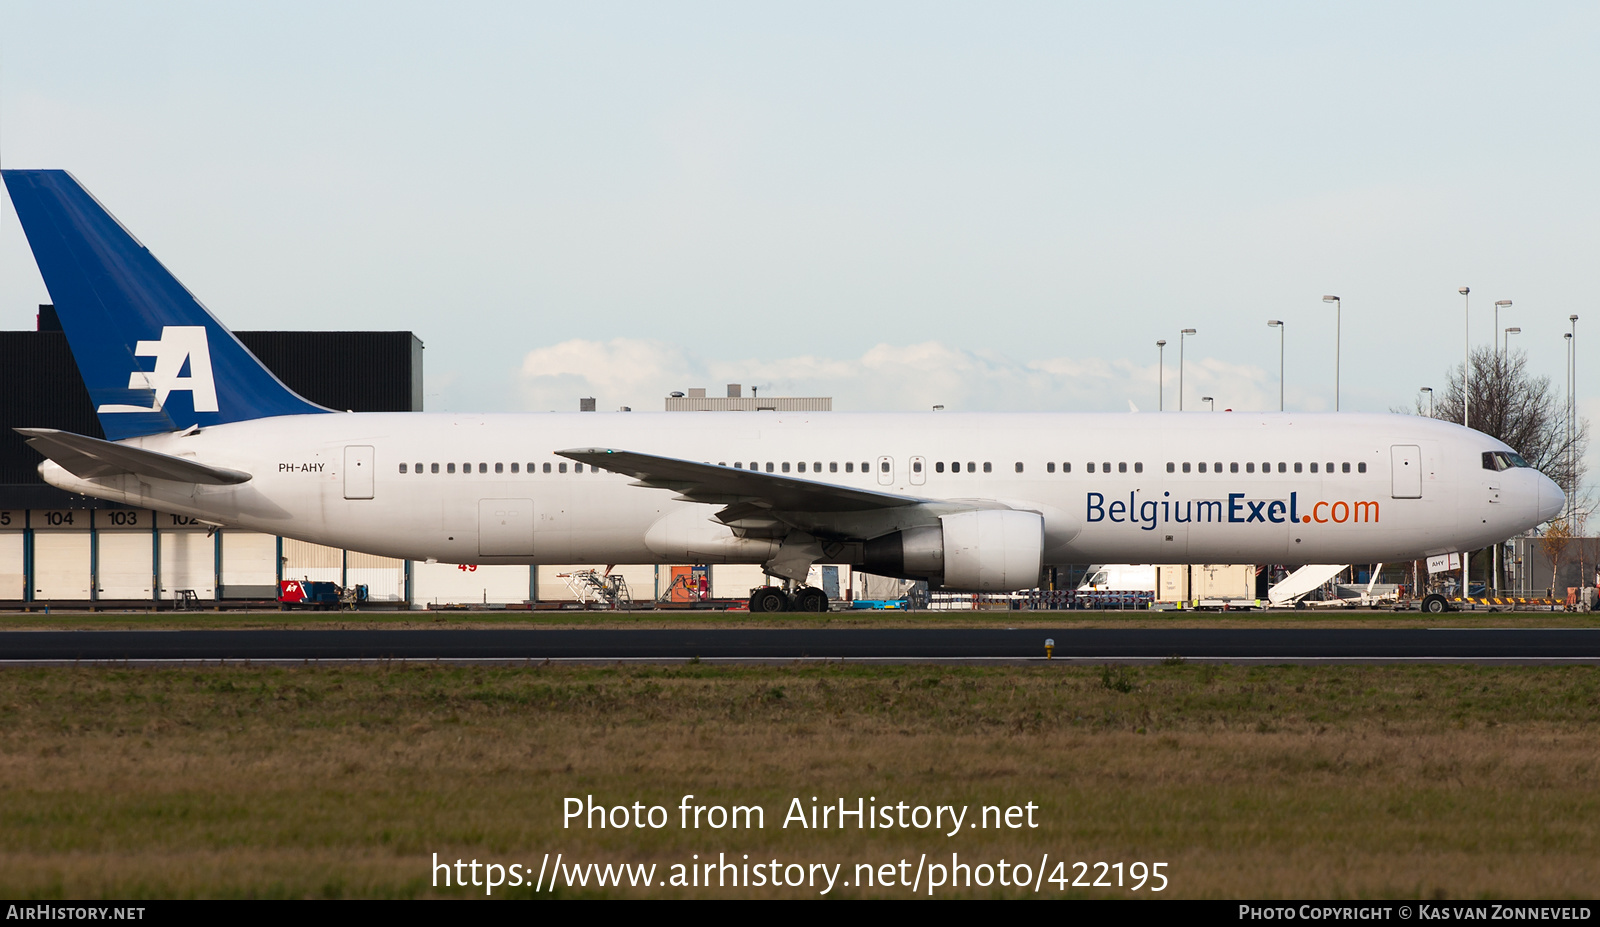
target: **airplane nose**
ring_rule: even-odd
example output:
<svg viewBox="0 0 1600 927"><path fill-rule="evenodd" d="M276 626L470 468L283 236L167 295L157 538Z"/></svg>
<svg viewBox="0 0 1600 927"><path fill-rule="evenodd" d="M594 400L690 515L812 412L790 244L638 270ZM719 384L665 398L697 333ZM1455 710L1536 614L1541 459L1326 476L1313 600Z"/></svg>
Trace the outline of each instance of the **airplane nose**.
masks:
<svg viewBox="0 0 1600 927"><path fill-rule="evenodd" d="M1538 494L1539 523L1544 523L1558 516L1564 510L1566 503L1565 495L1559 485L1546 476L1540 473L1540 486Z"/></svg>

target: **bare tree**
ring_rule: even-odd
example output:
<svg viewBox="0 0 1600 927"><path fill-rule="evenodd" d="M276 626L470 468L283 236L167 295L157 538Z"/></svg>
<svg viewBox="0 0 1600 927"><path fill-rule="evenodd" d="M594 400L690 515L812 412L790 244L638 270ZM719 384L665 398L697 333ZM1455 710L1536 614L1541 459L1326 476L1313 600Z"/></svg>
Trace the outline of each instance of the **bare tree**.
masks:
<svg viewBox="0 0 1600 927"><path fill-rule="evenodd" d="M1551 594L1555 596L1557 587L1557 577L1561 560L1573 538L1569 524L1565 517L1558 517L1549 523L1539 542L1540 549L1550 560L1552 569Z"/></svg>
<svg viewBox="0 0 1600 927"><path fill-rule="evenodd" d="M1564 399L1546 376L1534 377L1527 369L1526 353L1521 350L1504 350L1497 356L1493 348L1483 347L1472 352L1470 427L1507 443L1531 465L1558 483L1573 499L1585 476L1584 457L1588 441L1588 421L1578 417L1569 422ZM1436 391L1432 414L1434 418L1461 423L1463 403L1462 366L1453 367L1444 390ZM1423 414L1419 400L1415 412Z"/></svg>

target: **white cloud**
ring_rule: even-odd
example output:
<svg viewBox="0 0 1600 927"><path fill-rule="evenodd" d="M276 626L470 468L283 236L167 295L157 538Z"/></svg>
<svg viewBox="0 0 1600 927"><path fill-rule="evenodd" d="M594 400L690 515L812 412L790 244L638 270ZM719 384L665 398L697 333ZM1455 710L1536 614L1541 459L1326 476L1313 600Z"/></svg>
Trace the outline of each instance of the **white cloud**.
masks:
<svg viewBox="0 0 1600 927"><path fill-rule="evenodd" d="M876 344L855 358L829 358L812 355L740 360L706 360L681 345L641 339L618 338L607 341L575 339L528 352L518 374L524 410L576 410L578 397L595 396L601 410L626 405L641 411L659 409L669 392L703 385L715 397L732 381L774 396L832 396L839 411L900 411L925 409L939 403L954 411L1125 411L1130 401L1146 412L1156 410L1157 366L1118 358L1060 356L1021 362L992 351L956 347L933 341L902 345ZM1277 407L1275 376L1258 367L1203 356L1185 363L1187 408L1195 409L1202 395L1215 395L1218 408L1267 409ZM1177 372L1170 362L1166 374L1166 406L1177 407Z"/></svg>

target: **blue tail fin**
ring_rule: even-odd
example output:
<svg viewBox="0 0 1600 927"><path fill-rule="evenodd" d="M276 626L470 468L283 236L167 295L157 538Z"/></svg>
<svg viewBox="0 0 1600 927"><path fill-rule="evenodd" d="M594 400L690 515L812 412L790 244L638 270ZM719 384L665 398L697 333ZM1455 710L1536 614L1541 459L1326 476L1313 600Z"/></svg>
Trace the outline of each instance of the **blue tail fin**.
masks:
<svg viewBox="0 0 1600 927"><path fill-rule="evenodd" d="M107 437L118 440L180 429L284 415L330 411L301 398L275 377L137 240L65 171L5 170L2 175Z"/></svg>

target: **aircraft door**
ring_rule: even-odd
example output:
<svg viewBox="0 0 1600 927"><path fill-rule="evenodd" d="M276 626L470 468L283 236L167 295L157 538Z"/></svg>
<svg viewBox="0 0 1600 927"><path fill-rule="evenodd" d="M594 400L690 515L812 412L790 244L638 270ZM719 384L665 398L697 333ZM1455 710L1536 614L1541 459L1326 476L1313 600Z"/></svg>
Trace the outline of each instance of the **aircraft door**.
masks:
<svg viewBox="0 0 1600 927"><path fill-rule="evenodd" d="M531 499L482 499L479 503L479 556L531 556L534 552L534 506Z"/></svg>
<svg viewBox="0 0 1600 927"><path fill-rule="evenodd" d="M877 461L877 482L881 485L892 485L894 481L894 468L893 459L888 456L880 456Z"/></svg>
<svg viewBox="0 0 1600 927"><path fill-rule="evenodd" d="M1422 470L1419 447L1414 445L1396 445L1391 447L1392 498L1422 498Z"/></svg>
<svg viewBox="0 0 1600 927"><path fill-rule="evenodd" d="M347 446L345 450L344 465L344 498L353 500L362 499L372 499L374 495L374 448L370 446Z"/></svg>
<svg viewBox="0 0 1600 927"><path fill-rule="evenodd" d="M910 458L910 482L914 485L923 485L926 480L926 471L927 465L925 459L920 456L915 456Z"/></svg>

